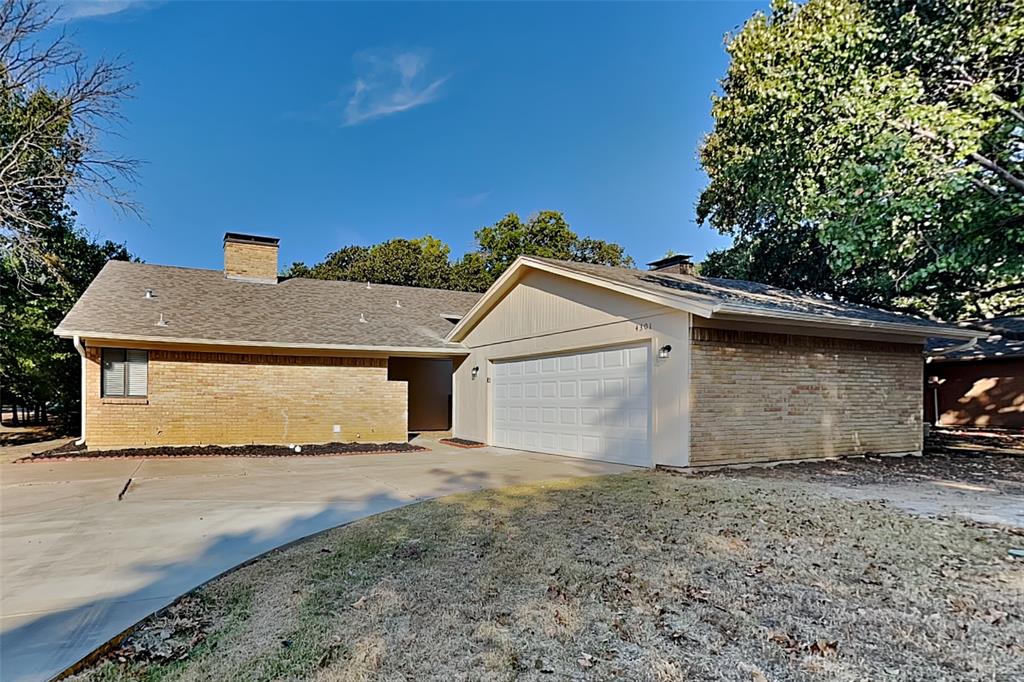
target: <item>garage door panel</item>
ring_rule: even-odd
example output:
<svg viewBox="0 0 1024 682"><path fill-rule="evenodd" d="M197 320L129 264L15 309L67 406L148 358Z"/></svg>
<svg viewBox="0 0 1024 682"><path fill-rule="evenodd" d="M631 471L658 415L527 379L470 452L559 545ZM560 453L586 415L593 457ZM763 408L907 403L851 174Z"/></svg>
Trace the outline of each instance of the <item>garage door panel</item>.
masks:
<svg viewBox="0 0 1024 682"><path fill-rule="evenodd" d="M603 387L603 397L610 398L617 398L625 396L625 386L626 380L623 378L609 378L603 380L602 389Z"/></svg>
<svg viewBox="0 0 1024 682"><path fill-rule="evenodd" d="M628 427L635 429L646 429L648 420L648 411L645 409L634 408L627 410L628 418Z"/></svg>
<svg viewBox="0 0 1024 682"><path fill-rule="evenodd" d="M494 378L493 432L496 445L544 452L648 466L650 462L648 439L649 405L647 347L631 347L495 363Z"/></svg>
<svg viewBox="0 0 1024 682"><path fill-rule="evenodd" d="M625 352L624 350L615 350L613 351L606 351L602 353L603 367L606 368L615 368L622 367L626 364L623 357Z"/></svg>
<svg viewBox="0 0 1024 682"><path fill-rule="evenodd" d="M602 412L602 423L607 426L612 427L617 429L626 427L628 421L623 410L612 408L605 408Z"/></svg>

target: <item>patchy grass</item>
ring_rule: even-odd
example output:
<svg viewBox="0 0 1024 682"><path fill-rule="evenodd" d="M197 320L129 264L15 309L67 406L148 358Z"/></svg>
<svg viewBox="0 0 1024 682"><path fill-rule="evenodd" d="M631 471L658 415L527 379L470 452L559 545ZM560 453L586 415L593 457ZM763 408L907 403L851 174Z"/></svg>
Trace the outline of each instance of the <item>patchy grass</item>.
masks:
<svg viewBox="0 0 1024 682"><path fill-rule="evenodd" d="M204 623L205 634L181 660L163 660L130 653L101 663L76 678L91 680L260 680L483 679L792 680L1020 680L1024 658L1024 565L1006 557L1014 538L1001 532L915 518L874 503L855 503L814 496L795 481L694 479L656 471L460 495L399 509L331 531L271 555L217 580L188 598L203 606L189 624Z"/></svg>

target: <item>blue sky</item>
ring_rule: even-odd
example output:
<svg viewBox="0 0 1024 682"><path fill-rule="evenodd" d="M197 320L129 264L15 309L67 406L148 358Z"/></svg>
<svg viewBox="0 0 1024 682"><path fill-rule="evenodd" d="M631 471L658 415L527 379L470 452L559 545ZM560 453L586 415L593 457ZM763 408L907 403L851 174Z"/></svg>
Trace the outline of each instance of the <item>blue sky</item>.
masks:
<svg viewBox="0 0 1024 682"><path fill-rule="evenodd" d="M699 140L711 128L710 97L727 66L723 39L765 2L439 4L137 3L116 1L72 4L68 10L76 41L91 57L120 55L131 64L137 90L122 110L127 120L107 143L117 152L145 161L134 195L144 210L145 221L117 215L101 204L77 203L81 224L92 234L122 242L148 262L216 268L221 266L220 238L228 230L280 236L282 266L298 259L313 263L340 246L431 234L450 243L456 257L473 246L473 232L512 211L525 215L544 209L562 210L577 232L621 243L640 264L672 249L699 257L729 240L695 224L694 205L705 181L696 157Z"/></svg>

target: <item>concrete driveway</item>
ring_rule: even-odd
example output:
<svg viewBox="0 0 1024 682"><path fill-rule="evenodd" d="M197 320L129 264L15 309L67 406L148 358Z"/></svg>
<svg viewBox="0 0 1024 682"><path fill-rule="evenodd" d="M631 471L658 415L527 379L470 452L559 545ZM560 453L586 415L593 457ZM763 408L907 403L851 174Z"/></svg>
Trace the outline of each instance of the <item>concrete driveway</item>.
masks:
<svg viewBox="0 0 1024 682"><path fill-rule="evenodd" d="M0 680L44 680L60 672L102 643L195 586L260 553L327 528L410 503L457 492L544 480L622 472L627 466L490 448L465 450L427 443L432 451L424 453L313 458L214 458L171 460L147 459L12 464L0 461ZM129 477L133 480L122 501L117 498Z"/></svg>

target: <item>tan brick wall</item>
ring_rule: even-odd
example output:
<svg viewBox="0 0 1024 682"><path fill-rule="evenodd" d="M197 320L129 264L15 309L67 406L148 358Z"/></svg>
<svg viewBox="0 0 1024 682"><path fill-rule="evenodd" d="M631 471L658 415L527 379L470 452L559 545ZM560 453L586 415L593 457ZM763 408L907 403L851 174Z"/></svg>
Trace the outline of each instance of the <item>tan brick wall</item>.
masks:
<svg viewBox="0 0 1024 682"><path fill-rule="evenodd" d="M407 437L407 383L387 380L387 359L244 354L159 350L149 350L148 396L145 400L101 398L101 348L87 347L86 437L89 448L194 444L311 443L339 441L405 441ZM335 423L343 428L340 435L332 433Z"/></svg>
<svg viewBox="0 0 1024 682"><path fill-rule="evenodd" d="M258 244L231 242L224 243L225 275L230 276L259 279L276 279L278 275L278 248L274 246Z"/></svg>
<svg viewBox="0 0 1024 682"><path fill-rule="evenodd" d="M914 345L692 328L691 407L691 466L771 461L867 453L916 452L922 450L921 347Z"/></svg>

